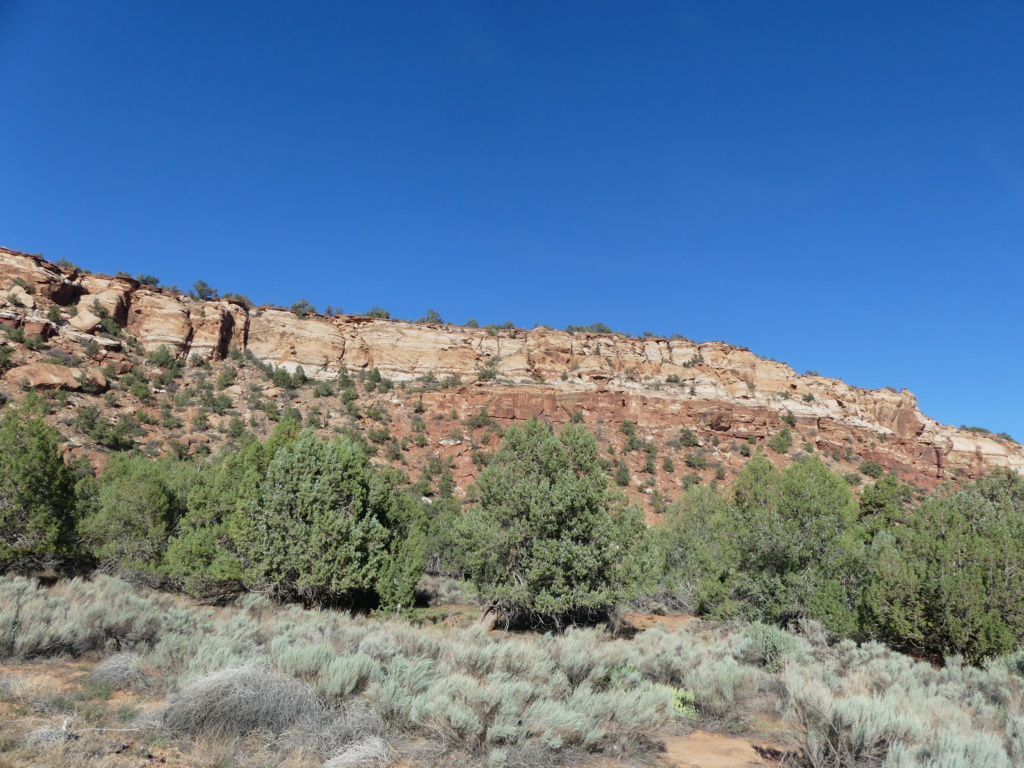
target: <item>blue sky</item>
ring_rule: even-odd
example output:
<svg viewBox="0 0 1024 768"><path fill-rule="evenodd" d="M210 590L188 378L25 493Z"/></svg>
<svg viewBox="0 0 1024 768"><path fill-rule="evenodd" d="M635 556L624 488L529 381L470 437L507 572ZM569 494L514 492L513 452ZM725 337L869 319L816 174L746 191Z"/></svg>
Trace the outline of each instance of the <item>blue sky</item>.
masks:
<svg viewBox="0 0 1024 768"><path fill-rule="evenodd" d="M330 304L359 312L377 304L410 319L435 309L447 320L554 325L602 322L618 330L723 340L863 387L904 386L917 393L923 411L945 423L980 425L1024 439L1021 293L1024 288L1024 7L1020 3L604 2L165 2L0 0L0 244L106 272L150 273L185 288L198 279L261 302Z"/></svg>

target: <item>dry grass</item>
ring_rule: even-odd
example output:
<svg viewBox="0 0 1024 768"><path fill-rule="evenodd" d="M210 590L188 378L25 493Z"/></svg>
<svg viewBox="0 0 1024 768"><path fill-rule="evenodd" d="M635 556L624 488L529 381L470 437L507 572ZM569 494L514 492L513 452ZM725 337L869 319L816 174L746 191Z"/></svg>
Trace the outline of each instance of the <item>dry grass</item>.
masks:
<svg viewBox="0 0 1024 768"><path fill-rule="evenodd" d="M1024 664L1012 656L979 670L951 659L943 669L899 655L877 644L836 643L810 624L795 634L760 625L716 625L698 621L659 623L626 639L597 628L570 630L561 635L515 635L303 610L249 596L230 609L198 608L106 578L43 590L21 580L0 580L0 596L17 599L17 623L11 620L10 602L0 601L0 641L9 659L24 659L0 674L0 765L143 765L154 754L173 766L230 767L385 765L397 756L412 765L539 768L611 758L625 766L650 760L662 735L701 729L725 732L760 731L787 746L801 745L815 768L876 765L925 768L918 756L932 754L935 766L1010 766L1024 763Z"/></svg>
<svg viewBox="0 0 1024 768"><path fill-rule="evenodd" d="M239 737L255 731L265 731L277 735L301 721L318 717L324 712L323 706L312 689L291 677L264 667L240 666L222 670L194 681L169 700L162 717L162 724L173 733L192 736Z"/></svg>

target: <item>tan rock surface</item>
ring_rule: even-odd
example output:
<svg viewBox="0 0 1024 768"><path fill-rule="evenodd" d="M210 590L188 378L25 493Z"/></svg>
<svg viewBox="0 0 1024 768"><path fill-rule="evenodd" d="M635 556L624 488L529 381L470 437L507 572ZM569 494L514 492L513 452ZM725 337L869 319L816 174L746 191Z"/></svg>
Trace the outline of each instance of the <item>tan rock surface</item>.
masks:
<svg viewBox="0 0 1024 768"><path fill-rule="evenodd" d="M70 301L76 289L75 273L68 274L54 264L49 263L38 256L19 252L0 247L0 262L2 262L2 285L6 287L13 286L16 279L20 279L35 289L38 294L59 303Z"/></svg>
<svg viewBox="0 0 1024 768"><path fill-rule="evenodd" d="M247 349L260 359L293 372L298 366L302 366L306 374L312 378L329 378L336 375L344 361L346 342L346 336L332 324L314 319L300 319L292 313L284 310L271 309L250 313Z"/></svg>
<svg viewBox="0 0 1024 768"><path fill-rule="evenodd" d="M72 328L83 333L90 334L96 331L101 326L101 318L87 309L80 309L77 314L69 319L68 325Z"/></svg>
<svg viewBox="0 0 1024 768"><path fill-rule="evenodd" d="M7 291L8 300L11 304L29 309L33 309L37 306L34 296L27 291L20 285L15 285Z"/></svg>
<svg viewBox="0 0 1024 768"><path fill-rule="evenodd" d="M84 374L84 378L101 391L107 388L107 383L105 377L97 371L90 371L84 372L79 369L56 364L44 363L31 363L13 368L6 373L4 378L20 386L24 381L29 386L42 390L51 390L58 389L70 391L77 391L82 389L83 385L80 379Z"/></svg>
<svg viewBox="0 0 1024 768"><path fill-rule="evenodd" d="M177 355L184 355L188 350L188 344L193 334L188 310L184 302L177 298L146 290L137 292L133 298L131 307L127 320L127 330L139 340L148 351L165 345Z"/></svg>

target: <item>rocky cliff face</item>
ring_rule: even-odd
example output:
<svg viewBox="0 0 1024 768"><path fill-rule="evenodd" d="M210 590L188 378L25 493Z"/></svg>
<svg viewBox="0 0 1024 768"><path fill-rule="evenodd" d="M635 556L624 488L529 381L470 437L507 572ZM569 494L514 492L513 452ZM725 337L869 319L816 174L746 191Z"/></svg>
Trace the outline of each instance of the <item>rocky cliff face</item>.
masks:
<svg viewBox="0 0 1024 768"><path fill-rule="evenodd" d="M719 464L735 469L741 454L719 449L723 442L763 441L792 423L798 448L818 451L834 462L871 459L927 487L951 476L976 477L997 466L1024 470L1024 448L1008 439L943 426L920 412L910 391L864 390L833 379L797 373L788 366L721 342L696 343L683 339L633 338L615 334L574 334L541 328L529 331L418 324L356 316L298 316L280 308L248 308L238 300L199 301L122 276L108 277L62 268L31 255L0 249L0 323L56 345L95 342L101 351L90 358L95 365L131 366L123 341L104 331L104 323L114 322L148 351L165 346L181 359L223 360L232 349L247 351L262 361L293 372L300 366L311 379L332 380L343 368L354 373L375 370L407 388L393 390L387 401L402 409L412 397L437 413L469 415L482 408L503 423L537 416L558 424L578 417L613 436L625 419L633 421L644 438L669 444L683 426L699 432L703 447L716 455ZM8 382L28 379L48 387L41 373L15 369L7 373ZM445 388L421 385L444 380ZM61 377L50 369L47 381Z"/></svg>

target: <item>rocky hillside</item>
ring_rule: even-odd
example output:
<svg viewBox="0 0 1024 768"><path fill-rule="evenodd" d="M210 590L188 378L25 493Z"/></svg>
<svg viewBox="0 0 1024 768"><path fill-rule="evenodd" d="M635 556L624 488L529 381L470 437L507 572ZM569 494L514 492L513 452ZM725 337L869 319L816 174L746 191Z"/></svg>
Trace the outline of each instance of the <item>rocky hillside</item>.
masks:
<svg viewBox="0 0 1024 768"><path fill-rule="evenodd" d="M557 424L578 419L593 427L622 486L653 499L652 510L692 482L728 481L759 445L780 464L812 450L857 482L857 471L897 470L903 480L927 489L948 478L976 478L995 466L1024 469L1024 449L1007 437L941 425L920 412L910 391L860 389L834 379L797 373L786 365L724 343L537 329L476 328L345 315L299 315L281 307L250 307L244 300L201 300L125 276L105 276L47 262L40 257L0 248L0 322L7 330L2 394L14 398L33 388L44 395L71 454L85 452L100 460L106 451L134 445L154 454L214 449L246 428L266 432L279 417L297 417L327 433L354 429L379 446L378 460L402 465L414 480L424 466L430 479L450 464L457 492L466 490L496 444L500 427L535 416Z"/></svg>

